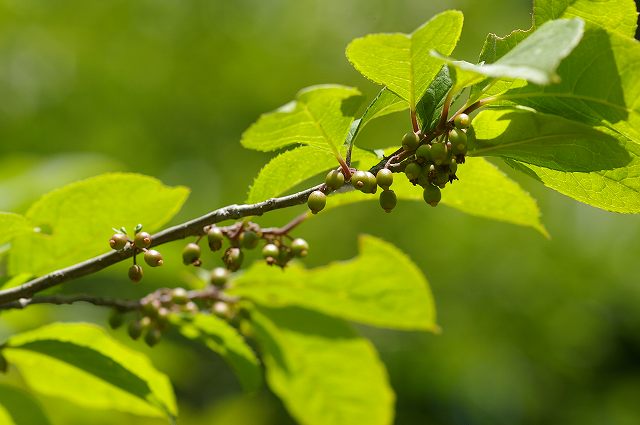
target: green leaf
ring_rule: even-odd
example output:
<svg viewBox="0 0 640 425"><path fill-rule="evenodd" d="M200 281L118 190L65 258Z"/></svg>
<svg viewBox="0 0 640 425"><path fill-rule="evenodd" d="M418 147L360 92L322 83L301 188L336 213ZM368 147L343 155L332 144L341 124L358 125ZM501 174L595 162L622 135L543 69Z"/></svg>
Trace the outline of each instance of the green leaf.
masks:
<svg viewBox="0 0 640 425"><path fill-rule="evenodd" d="M533 7L535 26L539 26L552 19L578 17L584 19L588 25L600 26L612 32L616 32L622 35L633 38L635 35L638 16L634 0L536 0Z"/></svg>
<svg viewBox="0 0 640 425"><path fill-rule="evenodd" d="M548 233L540 220L540 211L535 200L520 186L509 178L496 167L482 158L468 157L465 164L459 166L456 174L461 179L446 187L442 192L441 204L451 207L471 215L523 226L532 228L540 232L543 236L548 237ZM399 177L395 179L392 187L399 200L417 201L423 204L426 211L430 208L423 200L423 189L419 186L414 186L405 178ZM337 194L330 197L324 211L337 207L363 201L377 201L377 197L355 191Z"/></svg>
<svg viewBox="0 0 640 425"><path fill-rule="evenodd" d="M183 319L177 316L172 316L172 322L177 325L181 334L189 339L202 341L208 348L222 356L233 368L240 382L245 390L251 392L259 389L262 379L262 373L259 362L254 353L237 331L226 322L212 315L198 314L189 318L189 320Z"/></svg>
<svg viewBox="0 0 640 425"><path fill-rule="evenodd" d="M582 37L584 30L584 23L581 19L575 18L570 20L562 19L547 22L518 44L510 51L493 63L476 65L468 62L445 59L449 63L459 69L481 76L502 79L520 79L541 85L547 85L560 81L556 71L561 61L568 56L577 45ZM458 89L476 83L475 79L470 79L460 87L456 84Z"/></svg>
<svg viewBox="0 0 640 425"><path fill-rule="evenodd" d="M408 102L412 111L440 70L442 64L441 60L431 57L429 53L433 49L443 55L450 55L457 43L461 32L463 21L463 14L458 11L446 11L437 15L410 34L395 33L391 34L373 34L353 40L347 47L346 54L349 60L358 71L371 80L386 87Z"/></svg>
<svg viewBox="0 0 640 425"><path fill-rule="evenodd" d="M108 240L113 232L112 227L124 226L131 228L138 223L142 223L146 231L153 232L169 221L179 210L187 198L189 191L183 187L167 187L157 179L137 174L119 173L111 173L91 178L74 183L49 193L33 204L26 214L26 218L41 231L19 235L14 240L10 254L9 268L12 275L23 273L39 275L76 263L105 252L109 250Z"/></svg>
<svg viewBox="0 0 640 425"><path fill-rule="evenodd" d="M552 115L538 113L530 110L504 109L504 110L484 110L474 119L472 130L469 134L470 146L470 154L477 156L496 156L513 159L531 164L562 171L578 171L583 172L605 170L624 167L631 161L631 156L627 151L624 143L587 125Z"/></svg>
<svg viewBox="0 0 640 425"><path fill-rule="evenodd" d="M263 355L267 380L273 392L279 396L292 416L302 425L352 425L356 424L377 425L390 425L393 420L394 395L389 385L386 372L371 343L357 335L345 322L314 312L297 308L269 309L256 307L250 311L252 324Z"/></svg>
<svg viewBox="0 0 640 425"><path fill-rule="evenodd" d="M273 112L262 115L242 136L241 142L244 147L261 151L270 151L293 145L303 144L327 151L339 157L338 147L342 145L347 135L361 98L358 89L337 85L320 85L306 88L297 93L296 99Z"/></svg>
<svg viewBox="0 0 640 425"><path fill-rule="evenodd" d="M27 393L17 388L8 385L0 384L0 423L6 425L50 425L50 422L39 403Z"/></svg>
<svg viewBox="0 0 640 425"><path fill-rule="evenodd" d="M359 240L360 254L354 259L308 270L299 265L291 265L285 272L266 265L262 262L257 262L234 282L230 294L249 299L261 305L270 307L299 306L349 320L380 327L413 330L436 330L434 302L427 281L418 267L403 253L393 245L371 236L361 236Z"/></svg>
<svg viewBox="0 0 640 425"><path fill-rule="evenodd" d="M9 363L17 367L26 383L32 390L47 395L66 399L77 404L97 409L114 410L152 417L164 416L175 417L177 412L174 396L169 379L153 367L147 357L120 344L100 328L92 324L80 323L54 323L40 328L10 337L3 351Z"/></svg>
<svg viewBox="0 0 640 425"><path fill-rule="evenodd" d="M263 167L251 186L246 203L256 203L283 194L300 183L322 172L333 168L337 168L338 164L334 155L328 152L309 146L304 146L280 153ZM360 159L368 162L373 161L377 158L374 154L354 147L352 154L356 164Z"/></svg>
<svg viewBox="0 0 640 425"><path fill-rule="evenodd" d="M5 212L0 212L0 245L10 242L16 235L32 231L32 226L30 226L28 221L22 215Z"/></svg>
<svg viewBox="0 0 640 425"><path fill-rule="evenodd" d="M420 127L424 133L435 128L439 120L447 93L452 89L453 81L448 66L442 66L439 72L432 82L427 90L420 100L416 108L416 113Z"/></svg>

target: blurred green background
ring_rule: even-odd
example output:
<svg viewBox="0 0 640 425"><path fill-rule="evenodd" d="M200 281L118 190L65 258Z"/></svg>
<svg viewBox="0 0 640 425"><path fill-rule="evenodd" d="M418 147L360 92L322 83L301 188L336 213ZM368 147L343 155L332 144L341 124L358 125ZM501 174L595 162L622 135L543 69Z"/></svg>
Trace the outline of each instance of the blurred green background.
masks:
<svg viewBox="0 0 640 425"><path fill-rule="evenodd" d="M242 150L238 136L261 114L290 101L300 88L319 83L339 83L357 86L371 98L378 89L354 71L344 57L344 48L352 38L372 32L395 31L409 32L438 12L452 7L464 11L466 24L455 56L474 61L488 32L503 33L530 26L530 0L443 1L407 0L240 0L232 1L198 0L0 0L0 210L21 212L42 193L68 182L107 171L133 171L155 176L167 183L191 186L193 194L175 222L200 215L219 206L243 201L254 176L272 155ZM388 216L374 202L336 209L301 226L296 233L310 242L309 267L355 256L357 234L369 233L391 241L410 255L429 278L436 300L442 336L361 329L376 342L398 396L396 424L640 424L640 222L637 217L611 214L582 205L543 188L531 179L513 176L538 199L551 241L530 230L470 217L445 207L433 209L419 203L405 203ZM122 330L116 336L149 354L158 368L171 375L179 399L183 424L229 424L278 425L292 423L278 400L267 392L251 396L243 395L234 376L220 359L172 334L154 351L126 339ZM67 285L64 290L138 296L156 287L184 285L185 269L175 264L162 271L149 270L143 286L134 287L126 281L126 265L121 264L95 276ZM35 307L1 316L0 337L53 320L89 320L104 324L107 311L80 305L67 307ZM41 398L57 424L143 424L162 424L120 414L89 411L53 399ZM409 123L404 113L372 124L362 135L361 143L369 148L396 145ZM259 222L277 226L304 210L303 206L263 217ZM181 243L163 249L166 258L178 258Z"/></svg>

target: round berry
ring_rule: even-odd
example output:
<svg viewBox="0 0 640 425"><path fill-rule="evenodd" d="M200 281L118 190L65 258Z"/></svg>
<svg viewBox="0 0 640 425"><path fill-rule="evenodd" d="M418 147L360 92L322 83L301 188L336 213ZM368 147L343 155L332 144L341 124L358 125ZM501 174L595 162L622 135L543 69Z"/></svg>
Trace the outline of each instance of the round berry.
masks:
<svg viewBox="0 0 640 425"><path fill-rule="evenodd" d="M345 179L343 173L339 170L332 170L326 175L325 182L326 186L332 190L336 190L343 186Z"/></svg>
<svg viewBox="0 0 640 425"><path fill-rule="evenodd" d="M299 257L304 257L308 254L309 246L306 240L305 240L301 238L297 238L292 241L290 246L291 252L294 256Z"/></svg>
<svg viewBox="0 0 640 425"><path fill-rule="evenodd" d="M386 190L387 189L392 185L393 181L393 172L388 169L384 168L380 170L379 170L377 174L376 175L376 179L377 185Z"/></svg>
<svg viewBox="0 0 640 425"><path fill-rule="evenodd" d="M150 326L151 322L150 318L145 316L138 320L134 320L129 324L128 331L129 336L136 341L140 337L145 330Z"/></svg>
<svg viewBox="0 0 640 425"><path fill-rule="evenodd" d="M363 189L367 183L366 183L368 179L367 172L363 170L359 170L352 174L351 182L354 188L358 189L359 190L364 191Z"/></svg>
<svg viewBox="0 0 640 425"><path fill-rule="evenodd" d="M311 193L308 198L307 203L308 207L314 215L316 214L324 208L326 204L326 195L322 191L316 190Z"/></svg>
<svg viewBox="0 0 640 425"><path fill-rule="evenodd" d="M172 289L171 294L171 300L174 304L183 305L187 303L190 299L187 290L183 288L180 287Z"/></svg>
<svg viewBox="0 0 640 425"><path fill-rule="evenodd" d="M454 118L454 124L457 129L467 129L470 125L471 121L469 116L467 114L461 113Z"/></svg>
<svg viewBox="0 0 640 425"><path fill-rule="evenodd" d="M419 146L415 154L418 159L420 159L425 162L429 162L432 161L431 149L431 145L427 144L426 144Z"/></svg>
<svg viewBox="0 0 640 425"><path fill-rule="evenodd" d="M447 146L443 143L434 143L431 147L431 155L434 163L439 165L445 162L448 158Z"/></svg>
<svg viewBox="0 0 640 425"><path fill-rule="evenodd" d="M255 232L251 230L246 230L241 233L240 239L240 243L244 248L251 249L255 248L260 240L260 236Z"/></svg>
<svg viewBox="0 0 640 425"><path fill-rule="evenodd" d="M422 169L421 169L420 165L414 162L412 162L407 165L405 169L405 173L406 177L410 180L414 180L417 179L420 174Z"/></svg>
<svg viewBox="0 0 640 425"><path fill-rule="evenodd" d="M116 233L110 238L109 243L110 247L115 250L120 250L126 247L129 241L128 240L127 236L121 233Z"/></svg>
<svg viewBox="0 0 640 425"><path fill-rule="evenodd" d="M449 134L449 140L452 145L452 151L454 155L465 155L467 152L467 135L461 130L452 129Z"/></svg>
<svg viewBox="0 0 640 425"><path fill-rule="evenodd" d="M383 190L380 195L379 201L381 207L386 211L384 212L390 213L395 207L397 203L397 198L395 192L392 190Z"/></svg>
<svg viewBox="0 0 640 425"><path fill-rule="evenodd" d="M363 174L365 174L364 184L362 188L360 190L364 193L368 193L375 194L377 190L377 183L376 176L374 176L371 172L367 171Z"/></svg>
<svg viewBox="0 0 640 425"><path fill-rule="evenodd" d="M431 182L435 176L435 171L432 175L431 171L432 164L431 166L423 168L420 174L417 179L417 184L418 184L423 187L424 187L431 184Z"/></svg>
<svg viewBox="0 0 640 425"><path fill-rule="evenodd" d="M207 232L207 236L209 248L213 251L217 251L221 249L224 238L224 234L220 228L216 226L211 226Z"/></svg>
<svg viewBox="0 0 640 425"><path fill-rule="evenodd" d="M241 267L244 257L243 253L240 248L234 247L230 247L226 250L222 259L225 264L230 271L237 271Z"/></svg>
<svg viewBox="0 0 640 425"><path fill-rule="evenodd" d="M263 257L266 259L270 257L273 258L277 258L279 254L280 250L279 250L278 246L272 243L271 243L264 245L262 252Z"/></svg>
<svg viewBox="0 0 640 425"><path fill-rule="evenodd" d="M137 265L133 265L129 268L128 272L128 276L133 283L137 283L141 281L143 276L143 270L141 266Z"/></svg>
<svg viewBox="0 0 640 425"><path fill-rule="evenodd" d="M159 252L155 250L147 250L144 254L144 259L147 264L152 267L155 267L163 265L163 258L160 252Z"/></svg>
<svg viewBox="0 0 640 425"><path fill-rule="evenodd" d="M158 328L154 327L150 329L149 329L145 336L144 340L146 344L150 347L152 347L156 345L160 340L162 336L162 331Z"/></svg>
<svg viewBox="0 0 640 425"><path fill-rule="evenodd" d="M135 235L134 240L134 245L138 248L142 249L143 248L147 248L151 245L152 239L151 241L151 236L149 233L145 232L140 232Z"/></svg>
<svg viewBox="0 0 640 425"><path fill-rule="evenodd" d="M214 314L219 317L228 317L230 312L230 309L228 304L224 302L220 301L214 303L211 309Z"/></svg>
<svg viewBox="0 0 640 425"><path fill-rule="evenodd" d="M413 151L418 147L420 140L418 136L418 135L413 132L408 132L403 136L402 141L402 146L404 150L409 152Z"/></svg>
<svg viewBox="0 0 640 425"><path fill-rule="evenodd" d="M220 267L216 267L211 271L210 276L210 283L216 287L221 288L225 286L228 280L229 272L226 268Z"/></svg>
<svg viewBox="0 0 640 425"><path fill-rule="evenodd" d="M434 207L438 204L441 199L441 192L439 188L432 185L430 185L424 188L423 197L426 203Z"/></svg>
<svg viewBox="0 0 640 425"><path fill-rule="evenodd" d="M121 312L117 310L113 310L110 315L108 321L109 325L112 329L116 329L120 327L123 324L124 320L124 316Z"/></svg>
<svg viewBox="0 0 640 425"><path fill-rule="evenodd" d="M189 265L199 263L199 259L201 255L201 249L198 244L194 243L188 243L184 248L182 252L182 257L184 265Z"/></svg>

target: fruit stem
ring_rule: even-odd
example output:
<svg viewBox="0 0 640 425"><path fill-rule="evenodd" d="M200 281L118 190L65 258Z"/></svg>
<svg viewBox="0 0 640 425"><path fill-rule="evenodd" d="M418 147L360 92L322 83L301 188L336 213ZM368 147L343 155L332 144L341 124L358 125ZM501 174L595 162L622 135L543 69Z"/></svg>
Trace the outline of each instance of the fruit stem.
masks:
<svg viewBox="0 0 640 425"><path fill-rule="evenodd" d="M345 177L345 181L349 181L351 178L352 174L348 165L341 156L335 156L338 161Z"/></svg>
<svg viewBox="0 0 640 425"><path fill-rule="evenodd" d="M415 109L412 109L411 112L411 117L412 125L414 133L419 133L420 131L419 125L417 119L417 117Z"/></svg>

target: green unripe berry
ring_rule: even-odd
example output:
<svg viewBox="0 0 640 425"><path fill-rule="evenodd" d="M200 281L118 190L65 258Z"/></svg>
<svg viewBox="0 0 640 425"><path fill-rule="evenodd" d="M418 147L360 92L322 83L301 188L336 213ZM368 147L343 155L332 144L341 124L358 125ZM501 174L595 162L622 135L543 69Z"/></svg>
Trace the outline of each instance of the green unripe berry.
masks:
<svg viewBox="0 0 640 425"><path fill-rule="evenodd" d="M110 315L108 321L109 325L112 329L116 329L120 327L123 324L124 320L124 316L121 312L117 310L113 310Z"/></svg>
<svg viewBox="0 0 640 425"><path fill-rule="evenodd" d="M308 254L309 246L306 240L305 240L301 238L297 238L292 241L292 242L290 246L291 252L294 256L299 257L304 257Z"/></svg>
<svg viewBox="0 0 640 425"><path fill-rule="evenodd" d="M174 304L183 305L190 301L189 296L187 290L183 288L179 287L177 288L172 289L171 294L171 300Z"/></svg>
<svg viewBox="0 0 640 425"><path fill-rule="evenodd" d="M392 190L383 190L380 195L379 201L381 207L386 211L384 212L390 213L395 207L397 203L397 198L395 192Z"/></svg>
<svg viewBox="0 0 640 425"><path fill-rule="evenodd" d="M437 170L436 175L436 176L433 183L441 188L445 186L448 181L449 183L449 166L448 165L442 167Z"/></svg>
<svg viewBox="0 0 640 425"><path fill-rule="evenodd" d="M162 334L161 330L155 327L154 327L150 329L149 329L145 336L144 340L146 344L150 347L152 347L156 345L160 340L162 336Z"/></svg>
<svg viewBox="0 0 640 425"><path fill-rule="evenodd" d="M392 185L393 181L393 172L386 168L382 168L384 169L379 170L377 174L376 175L376 179L377 185L386 190L387 189Z"/></svg>
<svg viewBox="0 0 640 425"><path fill-rule="evenodd" d="M454 155L465 155L467 152L467 135L462 130L452 129L449 133L449 140L452 146L451 150Z"/></svg>
<svg viewBox="0 0 640 425"><path fill-rule="evenodd" d="M222 301L219 301L214 303L211 309L214 314L219 317L229 317L230 313L230 309L228 304L227 303Z"/></svg>
<svg viewBox="0 0 640 425"><path fill-rule="evenodd" d="M430 173L430 170L433 165L429 166L422 169L420 174L417 179L417 183L421 186L424 187L431 184L431 182L434 178L435 174Z"/></svg>
<svg viewBox="0 0 640 425"><path fill-rule="evenodd" d="M198 266L200 261L199 261L201 254L201 249L198 244L194 243L188 243L184 248L182 252L182 257L184 265L189 265L193 264Z"/></svg>
<svg viewBox="0 0 640 425"><path fill-rule="evenodd" d="M359 170L354 173L353 174L351 178L351 182L354 188L355 188L362 191L366 184L366 182L368 178L366 171L362 170Z"/></svg>
<svg viewBox="0 0 640 425"><path fill-rule="evenodd" d="M221 288L225 286L228 280L229 272L228 270L222 267L216 267L211 271L210 278L210 283L216 287Z"/></svg>
<svg viewBox="0 0 640 425"><path fill-rule="evenodd" d="M231 247L226 250L224 255L222 259L225 264L230 271L237 271L241 267L244 257L244 255L240 248L235 247Z"/></svg>
<svg viewBox="0 0 640 425"><path fill-rule="evenodd" d="M364 172L365 176L365 178L363 181L363 186L359 189L364 193L368 193L372 194L376 193L377 189L377 182L376 178L371 172L368 171Z"/></svg>
<svg viewBox="0 0 640 425"><path fill-rule="evenodd" d="M404 150L409 152L413 151L418 147L420 140L418 136L418 135L413 132L408 132L403 136L402 141L402 146Z"/></svg>
<svg viewBox="0 0 640 425"><path fill-rule="evenodd" d="M158 328L163 329L169 324L169 319L170 311L166 307L162 307L157 310L157 313L155 319L155 323Z"/></svg>
<svg viewBox="0 0 640 425"><path fill-rule="evenodd" d="M243 248L252 249L256 247L261 237L255 232L251 230L245 230L240 237L240 242Z"/></svg>
<svg viewBox="0 0 640 425"><path fill-rule="evenodd" d="M470 125L471 121L469 116L467 114L461 113L454 118L454 124L457 129L467 129Z"/></svg>
<svg viewBox="0 0 640 425"><path fill-rule="evenodd" d="M431 162L432 160L431 149L431 145L427 144L426 144L419 146L415 154L418 159L420 159L425 162Z"/></svg>
<svg viewBox="0 0 640 425"><path fill-rule="evenodd" d="M268 244L267 244L263 247L262 254L265 259L270 257L275 258L279 255L280 250L279 249L275 244L270 243Z"/></svg>
<svg viewBox="0 0 640 425"><path fill-rule="evenodd" d="M163 265L163 258L160 252L159 252L155 250L147 250L144 254L144 259L147 264L152 267L157 267Z"/></svg>
<svg viewBox="0 0 640 425"><path fill-rule="evenodd" d="M439 165L447 161L448 157L447 146L443 143L434 143L431 147L431 156L435 164Z"/></svg>
<svg viewBox="0 0 640 425"><path fill-rule="evenodd" d="M407 165L405 169L405 174L409 180L413 180L417 179L420 174L422 169L421 169L420 165L414 162L412 162Z"/></svg>
<svg viewBox="0 0 640 425"><path fill-rule="evenodd" d="M128 272L128 276L133 283L137 283L141 281L143 276L143 270L141 266L137 265L133 265L129 268Z"/></svg>
<svg viewBox="0 0 640 425"><path fill-rule="evenodd" d="M332 190L336 190L343 186L345 180L344 176L342 172L338 170L332 170L326 175L325 182L326 186Z"/></svg>
<svg viewBox="0 0 640 425"><path fill-rule="evenodd" d="M316 190L311 193L308 198L307 203L308 207L314 215L323 209L326 205L326 195L322 191Z"/></svg>
<svg viewBox="0 0 640 425"><path fill-rule="evenodd" d="M133 340L137 340L142 334L151 324L150 318L145 316L139 320L135 320L130 323L128 329L128 334Z"/></svg>
<svg viewBox="0 0 640 425"><path fill-rule="evenodd" d="M126 247L128 243L128 239L127 236L121 233L116 233L110 238L109 243L110 247L115 250L120 250Z"/></svg>
<svg viewBox="0 0 640 425"><path fill-rule="evenodd" d="M151 241L151 236L149 233L145 232L140 232L135 235L134 242L134 244L138 249L147 248L151 245L152 239Z"/></svg>
<svg viewBox="0 0 640 425"><path fill-rule="evenodd" d="M220 228L213 225L207 232L207 236L209 248L213 251L217 251L221 249L224 238L224 234Z"/></svg>
<svg viewBox="0 0 640 425"><path fill-rule="evenodd" d="M439 188L432 185L430 185L424 188L423 197L426 203L427 203L433 207L437 206L441 199L441 192Z"/></svg>

